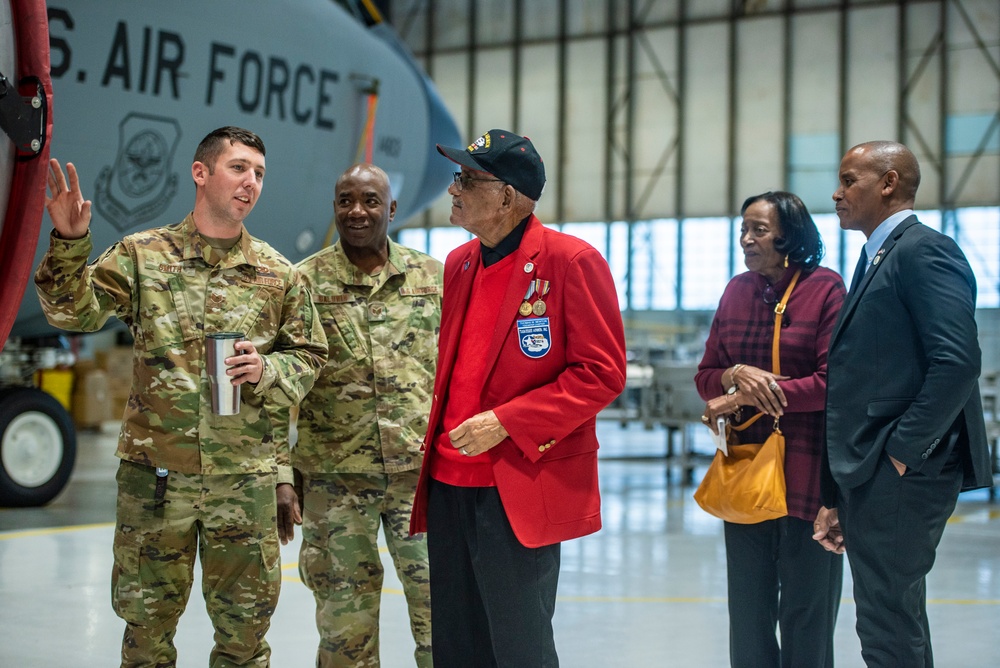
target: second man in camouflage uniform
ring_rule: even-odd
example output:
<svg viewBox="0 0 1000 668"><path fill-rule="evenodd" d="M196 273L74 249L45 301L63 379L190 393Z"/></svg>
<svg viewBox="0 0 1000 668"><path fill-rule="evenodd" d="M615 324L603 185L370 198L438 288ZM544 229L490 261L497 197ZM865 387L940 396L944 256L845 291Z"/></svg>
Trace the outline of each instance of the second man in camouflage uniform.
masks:
<svg viewBox="0 0 1000 668"><path fill-rule="evenodd" d="M429 256L401 246L386 237L396 207L386 173L370 164L352 166L336 181L334 209L339 241L298 264L309 287L330 343L331 355L315 386L300 406L297 443L292 452L292 464L303 477L303 539L299 567L303 581L314 592L320 641L317 667L379 666L378 618L383 572L377 541L380 523L407 600L417 666L431 666L430 599L425 538L408 536L408 523L422 459L421 444L425 433L435 370L441 304L442 264Z"/></svg>

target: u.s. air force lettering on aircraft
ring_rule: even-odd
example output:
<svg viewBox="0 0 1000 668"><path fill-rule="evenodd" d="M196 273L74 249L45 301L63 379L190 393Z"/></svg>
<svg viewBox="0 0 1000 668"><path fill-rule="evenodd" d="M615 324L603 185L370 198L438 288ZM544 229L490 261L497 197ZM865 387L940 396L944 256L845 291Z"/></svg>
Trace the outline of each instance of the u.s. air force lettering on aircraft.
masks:
<svg viewBox="0 0 1000 668"><path fill-rule="evenodd" d="M242 50L222 41L209 40L206 52L202 34L186 39L183 33L125 20L116 20L105 44L100 44L92 33L84 38L78 31L74 14L66 8L48 7L52 79L68 79L82 86L94 80L100 87L125 94L160 97L181 102L187 97L198 106L230 109L331 132L336 128L333 104L334 89L341 76L336 71L253 50ZM119 231L124 232L155 220L166 211L177 192L178 178L172 161L181 135L181 124L174 118L125 109L113 104L110 109L125 112L118 123L118 144L114 163L103 165L94 185L94 207ZM398 154L398 137L381 137L379 145L391 155ZM188 42L198 42L198 52L207 53L206 62L190 62Z"/></svg>
<svg viewBox="0 0 1000 668"><path fill-rule="evenodd" d="M75 163L95 213L90 227L94 249L104 249L135 230L178 222L189 213L193 194L190 165L198 141L214 128L233 124L258 132L267 147L267 186L247 223L250 230L294 262L313 252L330 236L332 187L340 173L356 160L372 161L388 172L398 204L393 226L403 225L449 186L454 166L432 149L435 144L456 145L462 141L451 117L423 73L386 26L371 31L332 0L248 3L244 0L171 0L167 2L95 2L91 0L52 0L48 6L53 131L48 144L54 157ZM50 332L33 291L18 290L22 297L12 334L26 337ZM36 266L48 245L48 219L34 251Z"/></svg>
<svg viewBox="0 0 1000 668"><path fill-rule="evenodd" d="M109 42L103 52L103 60L79 64L73 62L79 53L73 43L76 22L72 13L65 8L49 7L51 73L54 80L69 76L83 84L91 77L91 67L98 68L100 85L107 88L180 100L185 97L209 107L216 104L232 105L248 114L283 120L331 131L335 129L334 96L341 77L337 71L251 49L239 50L235 45L219 41L208 41L206 62L188 62L188 44L183 34L123 20L117 21ZM87 55L100 58L102 51L88 35Z"/></svg>

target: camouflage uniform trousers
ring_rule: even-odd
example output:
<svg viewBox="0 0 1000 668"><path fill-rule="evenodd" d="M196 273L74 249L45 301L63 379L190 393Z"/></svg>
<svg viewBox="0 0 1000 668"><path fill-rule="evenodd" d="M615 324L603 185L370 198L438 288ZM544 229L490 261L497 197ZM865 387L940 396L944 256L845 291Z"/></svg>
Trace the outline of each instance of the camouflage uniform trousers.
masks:
<svg viewBox="0 0 1000 668"><path fill-rule="evenodd" d="M215 644L208 664L213 668L240 666L269 667L271 650L264 638L279 596L281 572L279 543L276 526L275 474L204 475L170 472L162 501L155 500L156 469L122 460L117 473L118 493L111 600L116 613L127 623L122 646L122 667L174 667L177 654L173 641L179 619L186 606L192 586L195 555L200 552L203 596L215 630Z"/></svg>
<svg viewBox="0 0 1000 668"><path fill-rule="evenodd" d="M334 473L303 473L303 540L300 553L299 570L302 581L313 591L316 602L316 621L320 639L316 665L321 668L379 666L379 632L378 625L383 569L377 543L379 524L383 525L386 542L407 601L412 634L416 644L415 657L417 667L432 667L430 591L426 541L423 534L411 537L407 528L420 469L390 474Z"/></svg>

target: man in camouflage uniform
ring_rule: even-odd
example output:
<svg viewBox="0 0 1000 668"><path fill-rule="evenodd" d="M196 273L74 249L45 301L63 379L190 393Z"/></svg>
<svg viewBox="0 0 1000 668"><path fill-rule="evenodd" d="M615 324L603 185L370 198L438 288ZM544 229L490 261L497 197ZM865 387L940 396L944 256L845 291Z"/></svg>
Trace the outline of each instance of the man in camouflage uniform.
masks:
<svg viewBox="0 0 1000 668"><path fill-rule="evenodd" d="M425 538L408 536L408 523L422 459L421 449L431 398L441 306L442 264L429 256L401 246L386 237L396 207L385 172L370 164L352 166L336 181L334 209L340 241L298 264L309 287L331 345L331 354L313 389L300 406L297 443L292 450L292 463L303 479L303 540L298 567L304 583L314 592L320 641L317 667L379 666L378 616L383 573L377 542L380 522L407 600L417 666L430 666L430 599Z"/></svg>
<svg viewBox="0 0 1000 668"><path fill-rule="evenodd" d="M191 173L196 187L194 210L183 222L126 236L89 266L91 202L83 200L75 167L68 163L69 186L57 160L51 161L46 204L54 227L49 250L35 274L36 288L48 321L55 326L74 331L96 331L114 314L129 327L134 338L133 380L119 438L118 493L112 595L114 610L126 621L121 666L176 666L173 638L190 593L195 555L200 553L207 610L215 628L215 643L209 666L269 666L270 649L264 638L278 598L280 579L276 484L292 482L287 442L275 443L268 414L302 400L327 357L326 338L298 271L272 247L250 236L242 224L260 195L264 173L264 146L256 134L227 126L207 135L196 151ZM206 332L243 331L247 340L236 344L237 356L226 359L233 385L242 385L242 408L236 416L213 415L203 344ZM293 494L291 484L281 484L277 494Z"/></svg>

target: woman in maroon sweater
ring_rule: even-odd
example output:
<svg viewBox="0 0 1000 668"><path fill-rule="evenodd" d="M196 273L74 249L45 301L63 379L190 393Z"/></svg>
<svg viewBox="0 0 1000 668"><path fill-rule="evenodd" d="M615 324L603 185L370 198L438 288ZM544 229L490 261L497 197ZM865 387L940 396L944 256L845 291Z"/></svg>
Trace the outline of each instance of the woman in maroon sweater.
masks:
<svg viewBox="0 0 1000 668"><path fill-rule="evenodd" d="M712 427L721 414L737 424L761 411L778 418L786 441L785 468L788 516L752 525L724 523L727 559L731 666L761 667L795 666L828 667L833 666L833 634L842 588L842 556L825 551L812 538L812 523L820 506L820 475L823 446L827 346L845 295L844 283L837 273L819 266L824 244L803 202L791 192L771 192L748 198L743 204L740 242L748 271L734 277L727 285L714 318L695 380L700 394L707 402L705 415ZM780 377L772 373L772 346L776 306L798 269L802 272L783 313L780 338ZM774 422L766 416L742 432L733 432L741 442L764 442ZM774 633L780 627L780 646Z"/></svg>

